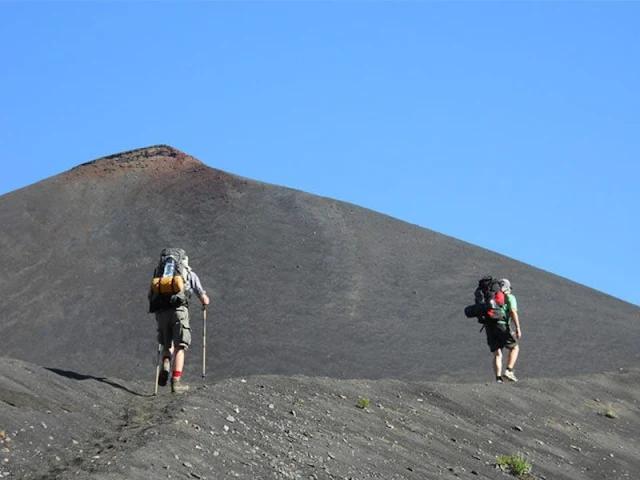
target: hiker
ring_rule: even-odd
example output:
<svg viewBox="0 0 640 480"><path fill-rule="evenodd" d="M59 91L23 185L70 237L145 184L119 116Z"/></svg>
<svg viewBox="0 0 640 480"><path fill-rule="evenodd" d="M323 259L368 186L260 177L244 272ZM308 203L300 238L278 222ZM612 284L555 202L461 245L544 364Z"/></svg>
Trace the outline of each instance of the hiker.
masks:
<svg viewBox="0 0 640 480"><path fill-rule="evenodd" d="M517 360L519 352L519 348L518 341L522 335L519 318L517 310L517 301L515 295L513 295L510 281L505 278L499 281L501 291L504 293L505 299L502 309L504 315L504 319L486 323L486 328L487 342L493 355L493 366L496 379L499 383L503 383L503 377L510 381L516 382L517 378L513 370ZM504 374L502 374L503 359L502 350L508 348L507 362ZM515 328L514 332L512 328L512 323Z"/></svg>
<svg viewBox="0 0 640 480"><path fill-rule="evenodd" d="M193 293L198 297L204 310L210 302L198 276L190 267L184 249L163 249L160 262L154 273L154 279L149 293L150 313L155 313L158 335L158 342L162 347L162 368L158 377L158 385L166 386L171 369L171 359L173 355L173 369L171 381L171 392L176 393L184 393L190 388L182 382L182 375L185 359L185 352L189 347L191 340L188 303Z"/></svg>

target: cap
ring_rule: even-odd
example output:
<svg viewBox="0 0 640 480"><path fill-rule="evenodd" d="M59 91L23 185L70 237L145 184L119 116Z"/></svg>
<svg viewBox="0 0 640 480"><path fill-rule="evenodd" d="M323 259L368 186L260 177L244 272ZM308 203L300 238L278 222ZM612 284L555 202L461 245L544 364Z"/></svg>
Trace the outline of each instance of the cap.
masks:
<svg viewBox="0 0 640 480"><path fill-rule="evenodd" d="M500 280L500 284L502 291L509 290L511 289L511 284L509 280L505 278L504 278Z"/></svg>

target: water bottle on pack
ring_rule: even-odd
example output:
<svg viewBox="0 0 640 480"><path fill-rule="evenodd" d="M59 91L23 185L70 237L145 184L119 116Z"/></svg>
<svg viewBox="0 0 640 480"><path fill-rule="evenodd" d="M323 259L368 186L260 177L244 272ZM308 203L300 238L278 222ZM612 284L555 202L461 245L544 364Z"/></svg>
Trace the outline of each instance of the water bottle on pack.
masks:
<svg viewBox="0 0 640 480"><path fill-rule="evenodd" d="M175 260L172 258L168 258L165 264L163 273L162 277L170 277L174 276L175 268Z"/></svg>

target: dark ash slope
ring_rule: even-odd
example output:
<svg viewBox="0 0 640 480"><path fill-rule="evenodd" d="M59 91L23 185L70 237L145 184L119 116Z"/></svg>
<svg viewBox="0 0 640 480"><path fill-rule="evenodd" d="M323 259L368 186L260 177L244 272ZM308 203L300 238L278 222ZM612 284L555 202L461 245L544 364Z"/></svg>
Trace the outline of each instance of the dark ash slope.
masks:
<svg viewBox="0 0 640 480"><path fill-rule="evenodd" d="M525 337L519 371L522 377L560 376L607 371L640 364L638 307L473 245L349 204L243 178L214 169L170 147L158 146L102 158L25 188L0 197L1 247L7 273L1 277L3 322L0 326L5 356L84 375L140 380L152 378L156 344L154 318L146 313L146 295L151 273L164 246L183 246L214 300L209 316L208 371L211 379L261 374L296 374L342 378L468 381L490 378L490 356L477 324L464 318L461 310L470 302L477 278L487 273L511 277L518 295ZM185 373L192 378L199 375L201 319L198 309L193 308L194 343Z"/></svg>
<svg viewBox="0 0 640 480"><path fill-rule="evenodd" d="M534 379L516 384L456 384L432 382L403 382L392 380L339 380L320 377L259 376L221 380L214 385L197 385L190 394L180 397L162 391L158 397L150 397L151 383L86 376L58 370L53 371L14 360L0 358L0 478L28 480L70 480L227 479L414 480L515 478L503 474L496 468L496 456L522 455L533 465L528 480L636 479L640 462L640 418L638 412L640 369L568 379ZM366 411L356 406L361 397L371 400Z"/></svg>

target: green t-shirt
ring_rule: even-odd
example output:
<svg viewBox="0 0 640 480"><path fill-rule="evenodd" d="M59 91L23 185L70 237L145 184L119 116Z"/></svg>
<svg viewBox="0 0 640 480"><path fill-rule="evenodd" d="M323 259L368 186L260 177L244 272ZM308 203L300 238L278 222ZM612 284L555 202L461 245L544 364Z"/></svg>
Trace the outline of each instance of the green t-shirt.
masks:
<svg viewBox="0 0 640 480"><path fill-rule="evenodd" d="M515 295L510 293L505 295L505 303L502 308L503 314L504 312L505 318L504 323L509 323L512 319L511 315L511 311L517 311L517 301Z"/></svg>

